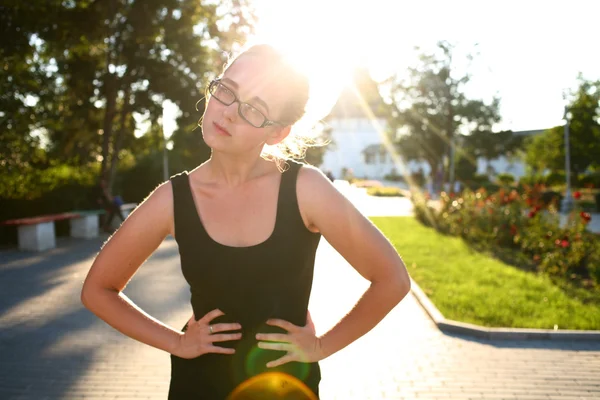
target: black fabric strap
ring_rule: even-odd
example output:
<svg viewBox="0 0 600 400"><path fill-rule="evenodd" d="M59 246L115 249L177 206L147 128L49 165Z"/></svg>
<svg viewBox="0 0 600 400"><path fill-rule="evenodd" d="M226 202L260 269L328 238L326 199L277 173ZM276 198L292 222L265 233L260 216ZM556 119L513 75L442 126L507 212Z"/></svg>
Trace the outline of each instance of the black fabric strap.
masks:
<svg viewBox="0 0 600 400"><path fill-rule="evenodd" d="M175 175L170 178L172 185L173 193L174 215L174 222L175 236L179 238L187 237L186 232L189 232L190 222L189 213L194 210L194 204L187 171L184 171L176 175Z"/></svg>

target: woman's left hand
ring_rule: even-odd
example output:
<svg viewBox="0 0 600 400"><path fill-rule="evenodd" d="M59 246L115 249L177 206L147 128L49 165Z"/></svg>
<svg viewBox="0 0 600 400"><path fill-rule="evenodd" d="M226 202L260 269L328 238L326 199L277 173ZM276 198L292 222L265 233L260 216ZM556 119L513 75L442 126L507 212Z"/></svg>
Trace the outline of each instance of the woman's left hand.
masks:
<svg viewBox="0 0 600 400"><path fill-rule="evenodd" d="M267 363L267 368L276 367L292 361L307 362L314 362L322 360L325 357L322 351L320 338L316 336L315 328L309 314L306 326L301 327L284 320L278 319L271 319L267 321L268 325L276 326L288 331L288 334L268 333L260 333L256 335L257 339L262 341L258 343L259 348L272 350L287 351L287 354L276 360Z"/></svg>

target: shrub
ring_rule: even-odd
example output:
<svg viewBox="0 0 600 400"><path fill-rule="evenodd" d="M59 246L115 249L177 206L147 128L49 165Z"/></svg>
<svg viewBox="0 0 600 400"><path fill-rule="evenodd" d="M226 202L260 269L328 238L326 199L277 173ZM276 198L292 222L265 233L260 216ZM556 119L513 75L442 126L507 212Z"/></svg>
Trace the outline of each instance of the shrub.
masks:
<svg viewBox="0 0 600 400"><path fill-rule="evenodd" d="M545 177L544 182L547 186L551 186L562 185L566 183L566 177L565 172L561 171L554 171L549 174Z"/></svg>
<svg viewBox="0 0 600 400"><path fill-rule="evenodd" d="M506 185L510 185L515 182L515 179L513 175L508 173L502 173L497 176L497 179L501 184Z"/></svg>
<svg viewBox="0 0 600 400"><path fill-rule="evenodd" d="M356 179L351 182L350 182L352 186L359 188L364 188L379 187L377 188L384 187L382 183L376 180L366 180L368 179L360 180Z"/></svg>
<svg viewBox="0 0 600 400"><path fill-rule="evenodd" d="M545 184L545 179L543 176L535 175L526 175L528 176L524 176L519 179L518 185L522 186L525 185L532 186L536 185Z"/></svg>
<svg viewBox="0 0 600 400"><path fill-rule="evenodd" d="M419 171L411 173L411 179L414 184L422 188L426 181L426 178L424 174L420 169Z"/></svg>
<svg viewBox="0 0 600 400"><path fill-rule="evenodd" d="M394 187L370 187L366 190L369 195L381 197L403 197L403 193L398 188Z"/></svg>
<svg viewBox="0 0 600 400"><path fill-rule="evenodd" d="M580 187L593 188L600 188L600 171L596 171L588 174L585 174L579 175L578 183Z"/></svg>
<svg viewBox="0 0 600 400"><path fill-rule="evenodd" d="M384 176L385 181L386 180L396 182L405 182L405 180L404 176L396 174L388 174Z"/></svg>
<svg viewBox="0 0 600 400"><path fill-rule="evenodd" d="M466 190L459 196L445 193L441 193L439 210L435 210L428 206L427 197L416 194L412 196L416 218L426 225L433 226L441 232L462 237L469 242L494 251L502 248L517 252L540 272L565 279L586 281L590 279L600 285L600 237L585 230L591 216L577 208L571 213L565 226L561 227L556 209L552 206L557 199L556 192L547 192L543 185L528 186L523 184L520 190L501 189L492 194L483 188L476 191Z"/></svg>
<svg viewBox="0 0 600 400"><path fill-rule="evenodd" d="M554 191L546 191L542 193L540 200L543 206L546 207L550 206L550 205L554 206L557 210L559 210L562 202L563 196L562 194Z"/></svg>

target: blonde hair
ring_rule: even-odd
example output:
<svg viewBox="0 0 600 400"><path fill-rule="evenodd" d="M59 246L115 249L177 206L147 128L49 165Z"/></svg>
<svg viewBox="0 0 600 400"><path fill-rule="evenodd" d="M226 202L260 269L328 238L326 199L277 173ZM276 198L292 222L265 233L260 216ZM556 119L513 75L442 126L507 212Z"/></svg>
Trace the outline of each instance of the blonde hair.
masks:
<svg viewBox="0 0 600 400"><path fill-rule="evenodd" d="M310 88L308 77L296 69L283 54L269 44L258 44L241 51L237 56L230 58L224 67L222 75L241 57L250 55L260 57L271 65L276 66L288 89L288 98L282 108L282 112L279 120L284 124L292 127L290 134L282 141L275 145L265 145L261 153L261 157L266 160L274 161L282 172L285 168L285 161L289 159L304 159L308 147L319 146L326 144L318 138L319 124L304 119L309 98Z"/></svg>

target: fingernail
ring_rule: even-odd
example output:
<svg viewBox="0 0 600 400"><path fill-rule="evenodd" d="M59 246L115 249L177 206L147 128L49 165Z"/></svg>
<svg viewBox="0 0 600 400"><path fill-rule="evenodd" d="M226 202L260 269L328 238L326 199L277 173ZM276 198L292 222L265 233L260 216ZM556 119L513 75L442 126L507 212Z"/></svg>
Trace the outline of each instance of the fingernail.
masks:
<svg viewBox="0 0 600 400"><path fill-rule="evenodd" d="M256 334L256 339L262 339L262 334Z"/></svg>

